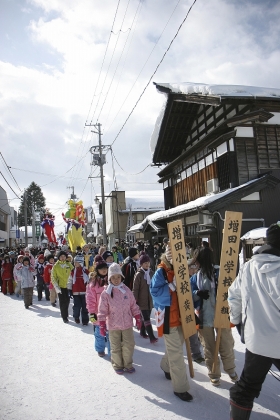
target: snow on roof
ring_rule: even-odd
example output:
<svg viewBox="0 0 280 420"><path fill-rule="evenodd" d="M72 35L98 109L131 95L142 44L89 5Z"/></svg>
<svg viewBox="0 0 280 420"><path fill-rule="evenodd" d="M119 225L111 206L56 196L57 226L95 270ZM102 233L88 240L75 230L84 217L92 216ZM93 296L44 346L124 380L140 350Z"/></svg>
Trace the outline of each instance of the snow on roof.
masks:
<svg viewBox="0 0 280 420"><path fill-rule="evenodd" d="M141 227L139 230L142 230L146 224L150 221L155 221L160 220L174 216L178 215L200 208L205 207L206 205L211 203L236 191L249 185L259 181L262 178L258 178L236 187L214 194L209 194L205 196L197 198L196 200L180 205L168 210L157 212L148 216L144 219L142 223L140 223ZM135 230L135 225L129 228Z"/></svg>
<svg viewBox="0 0 280 420"><path fill-rule="evenodd" d="M155 83L156 85L170 89L172 93L184 94L189 95L194 94L209 95L223 97L223 96L234 97L250 97L280 98L280 89L250 86L240 85L220 85L186 82L180 83ZM151 153L154 154L158 139L159 133L164 115L167 99L167 93L166 95L166 99L163 104L157 119L155 125L150 141L150 145Z"/></svg>
<svg viewBox="0 0 280 420"><path fill-rule="evenodd" d="M265 227L261 227L252 230L244 234L240 239L241 240L247 240L252 239L250 240L255 240L263 238L266 238L266 234L267 228Z"/></svg>
<svg viewBox="0 0 280 420"><path fill-rule="evenodd" d="M162 86L170 89L172 93L193 94L209 95L220 96L227 96L262 97L276 97L280 98L280 89L250 86L238 85L220 85L186 82L181 83L157 83L156 85Z"/></svg>

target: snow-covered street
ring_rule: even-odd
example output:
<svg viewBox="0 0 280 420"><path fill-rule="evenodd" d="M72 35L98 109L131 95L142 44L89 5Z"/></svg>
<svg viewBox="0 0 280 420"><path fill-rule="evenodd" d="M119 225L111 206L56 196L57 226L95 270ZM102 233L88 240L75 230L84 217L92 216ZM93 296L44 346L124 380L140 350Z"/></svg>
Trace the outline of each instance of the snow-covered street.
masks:
<svg viewBox="0 0 280 420"><path fill-rule="evenodd" d="M33 300L34 304L29 310L25 310L22 299L13 296L5 296L0 293L0 320L1 342L0 351L1 369L0 420L54 420L157 419L229 420L229 408L228 393L231 383L227 375L222 373L222 386L216 389L209 382L205 365L194 364L195 378L190 380L191 388L190 392L194 398L193 402L187 403L180 400L173 393L171 382L166 379L159 366L161 356L164 352L164 340L160 339L156 345L152 345L135 331L136 345L134 355L135 374L116 375L107 357L103 359L98 357L93 346L94 341L92 325L84 326L75 324L72 315L71 302L69 309L69 324L64 324L60 316L59 308L53 308L44 299L39 303L35 295ZM260 397L256 401L251 420L280 419L280 383L268 374ZM244 347L234 330L236 342L235 348L237 372L240 375L244 360Z"/></svg>

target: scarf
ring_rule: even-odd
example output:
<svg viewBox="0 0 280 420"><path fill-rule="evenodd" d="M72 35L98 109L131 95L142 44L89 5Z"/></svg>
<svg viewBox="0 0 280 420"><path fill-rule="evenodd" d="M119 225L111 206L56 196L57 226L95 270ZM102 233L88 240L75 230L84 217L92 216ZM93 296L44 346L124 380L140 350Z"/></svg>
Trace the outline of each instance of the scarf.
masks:
<svg viewBox="0 0 280 420"><path fill-rule="evenodd" d="M126 291L124 287L123 288L123 283L121 283L117 286L115 286L111 283L110 282L106 290L107 295L108 294L111 295L112 290L115 288L119 290L124 294L126 293Z"/></svg>
<svg viewBox="0 0 280 420"><path fill-rule="evenodd" d="M89 279L89 278L85 271L84 272L84 268L82 268L82 272L83 278L85 284L88 283ZM73 285L75 284L76 280L76 272L77 268L75 266L73 276Z"/></svg>
<svg viewBox="0 0 280 420"><path fill-rule="evenodd" d="M144 276L145 281L146 279L147 285L149 285L151 284L150 272L150 269L146 270L145 270L141 267L142 272L143 270Z"/></svg>

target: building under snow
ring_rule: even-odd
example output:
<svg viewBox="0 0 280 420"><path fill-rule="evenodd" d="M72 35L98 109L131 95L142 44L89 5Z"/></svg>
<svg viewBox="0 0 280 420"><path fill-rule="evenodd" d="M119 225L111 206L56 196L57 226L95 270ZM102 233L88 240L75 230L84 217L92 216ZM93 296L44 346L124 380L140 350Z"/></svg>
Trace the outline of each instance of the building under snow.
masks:
<svg viewBox="0 0 280 420"><path fill-rule="evenodd" d="M147 237L155 231L152 224L163 233L167 233L166 223L179 218L183 221L186 241L198 246L203 238L208 240L215 252L215 260L219 259L224 216L226 210L243 212L242 234L252 229L262 226L267 226L279 219L280 197L280 89L245 86L213 85L186 83L177 84L155 83L156 89L165 96L166 100L157 120L151 140L151 146L153 157L153 164L162 167L158 174L164 193L165 211L152 214L141 223L131 228L131 232L142 231Z"/></svg>

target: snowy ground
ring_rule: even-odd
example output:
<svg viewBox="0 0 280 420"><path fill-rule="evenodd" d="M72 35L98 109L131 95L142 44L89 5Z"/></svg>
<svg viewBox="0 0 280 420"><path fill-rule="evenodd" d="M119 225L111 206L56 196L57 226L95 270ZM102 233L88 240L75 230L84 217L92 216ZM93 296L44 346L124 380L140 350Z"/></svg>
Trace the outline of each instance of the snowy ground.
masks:
<svg viewBox="0 0 280 420"><path fill-rule="evenodd" d="M227 375L223 374L221 388L214 388L209 382L205 366L194 364L195 378L190 380L191 390L194 400L190 403L183 402L174 395L170 381L166 380L159 366L160 360L164 350L164 342L162 338L157 345L151 345L135 331L136 345L134 355L135 374L119 376L114 373L108 358L100 359L94 351L92 328L75 324L71 315L69 324L64 324L61 319L59 309L51 307L48 301L37 302L35 295L33 309L25 310L22 299L6 296L0 293L0 330L1 334L0 357L1 388L0 397L0 420L57 420L150 419L160 419L225 420L229 419L228 391L231 383ZM261 395L255 405L251 420L280 419L280 384L269 374L266 379ZM244 358L244 348L236 334L236 356L237 372L241 374Z"/></svg>

